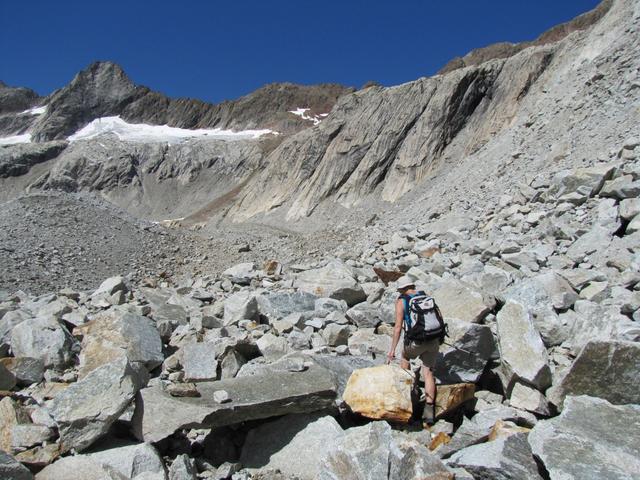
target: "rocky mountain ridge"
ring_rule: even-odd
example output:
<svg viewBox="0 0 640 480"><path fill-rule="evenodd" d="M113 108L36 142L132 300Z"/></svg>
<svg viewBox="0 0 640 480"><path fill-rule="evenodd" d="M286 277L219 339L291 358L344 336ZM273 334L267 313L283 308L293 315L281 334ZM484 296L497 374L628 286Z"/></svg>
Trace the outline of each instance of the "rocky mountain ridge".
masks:
<svg viewBox="0 0 640 480"><path fill-rule="evenodd" d="M640 108L640 2L615 0L596 21L553 42L392 88L371 87L340 97L329 115L292 135L218 138L195 137L169 142L145 133L142 140L113 131L88 138L0 146L0 248L6 265L0 280L0 477L51 480L75 477L117 480L274 479L288 480L360 478L391 479L631 479L639 472L637 437L640 409L640 144L637 134ZM416 362L409 371L384 363L392 343L397 281L404 276L435 298L450 328L434 368L437 386L434 426L421 422L424 391Z"/></svg>

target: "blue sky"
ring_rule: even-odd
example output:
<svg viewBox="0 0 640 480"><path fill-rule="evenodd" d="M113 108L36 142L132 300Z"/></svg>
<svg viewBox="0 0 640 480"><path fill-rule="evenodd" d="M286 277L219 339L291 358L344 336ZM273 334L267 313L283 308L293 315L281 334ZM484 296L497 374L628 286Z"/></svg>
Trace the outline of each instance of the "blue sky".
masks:
<svg viewBox="0 0 640 480"><path fill-rule="evenodd" d="M306 84L333 82L359 87L371 79L388 86L433 74L449 60L472 49L500 41L515 42L532 39L550 27L596 7L598 0L540 0L528 2L517 0L446 0L403 1L327 0L314 2L301 0L157 1L0 0L0 43L4 57L0 63L0 79L9 85L29 87L44 95L69 82L76 73L95 60L110 60L120 64L134 81L174 97L192 97L214 102L237 98L267 83L283 81Z"/></svg>

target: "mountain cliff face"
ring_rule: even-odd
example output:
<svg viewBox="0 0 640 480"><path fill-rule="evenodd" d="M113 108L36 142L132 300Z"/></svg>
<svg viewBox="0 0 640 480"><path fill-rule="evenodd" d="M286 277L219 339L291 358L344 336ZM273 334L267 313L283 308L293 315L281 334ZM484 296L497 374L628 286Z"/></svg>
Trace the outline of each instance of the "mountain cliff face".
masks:
<svg viewBox="0 0 640 480"><path fill-rule="evenodd" d="M322 206L377 212L388 211L389 203L430 197L446 206L457 202L457 191L473 191L470 202L487 197L499 177L503 189L561 165L592 161L604 156L633 129L637 120L638 4L630 0L605 1L595 10L548 32L532 42L511 47L474 51L461 61L444 68L442 74L389 88L372 87L356 91L335 85L305 87L287 84L269 85L236 101L212 105L194 100L168 98L132 83L117 64L98 62L76 76L70 84L45 99L11 90L22 102L8 101L0 118L4 135L31 134L32 144L0 148L0 184L6 186L4 198L16 195L16 183L30 189L62 189L68 191L94 190L137 215L156 218L196 215L202 222L204 210L213 218L243 221L256 218L273 223L302 220ZM132 124L166 125L185 129L216 128L226 130L267 129L277 133L250 138L219 139L200 137L178 142L141 142L106 134L68 143L65 139L94 120L115 115ZM46 105L44 113L16 113L19 109L37 104Z"/></svg>
<svg viewBox="0 0 640 480"><path fill-rule="evenodd" d="M519 157L511 174L521 180L519 172L529 170L525 160L544 168L554 147L559 158L607 156L614 138L620 139L633 130L637 115L638 90L634 78L639 64L637 27L633 23L638 17L638 2L617 1L603 14L602 18L587 29L570 33L558 42L529 47L514 55L489 61L391 88L367 89L342 98L324 123L284 141L266 160L267 167L246 187L247 193L231 211L233 218L244 219L283 206L290 221L307 216L327 198L349 208L373 195L391 203L435 175L456 172L456 177L438 181L451 187L462 182L479 163L485 167L481 177L475 177L474 182L496 175L503 164ZM605 86L604 78L613 79L615 87Z"/></svg>

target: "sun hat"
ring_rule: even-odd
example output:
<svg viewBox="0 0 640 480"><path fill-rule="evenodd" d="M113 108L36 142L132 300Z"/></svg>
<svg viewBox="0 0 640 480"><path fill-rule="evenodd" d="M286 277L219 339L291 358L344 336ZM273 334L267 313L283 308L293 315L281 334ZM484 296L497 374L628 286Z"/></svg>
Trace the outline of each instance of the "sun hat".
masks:
<svg viewBox="0 0 640 480"><path fill-rule="evenodd" d="M403 290L407 288L415 285L415 283L411 278L407 276L404 276L398 279L397 290Z"/></svg>

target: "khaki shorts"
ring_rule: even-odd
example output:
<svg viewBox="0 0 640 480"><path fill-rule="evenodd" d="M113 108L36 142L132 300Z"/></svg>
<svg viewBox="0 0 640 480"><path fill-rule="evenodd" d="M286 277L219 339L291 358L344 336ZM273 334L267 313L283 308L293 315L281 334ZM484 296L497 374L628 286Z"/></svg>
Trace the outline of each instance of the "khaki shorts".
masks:
<svg viewBox="0 0 640 480"><path fill-rule="evenodd" d="M403 357L408 360L414 359L419 357L421 360L424 366L433 369L435 365L440 346L439 339L436 338L425 343L421 343L411 342L409 345L405 344L403 351Z"/></svg>

